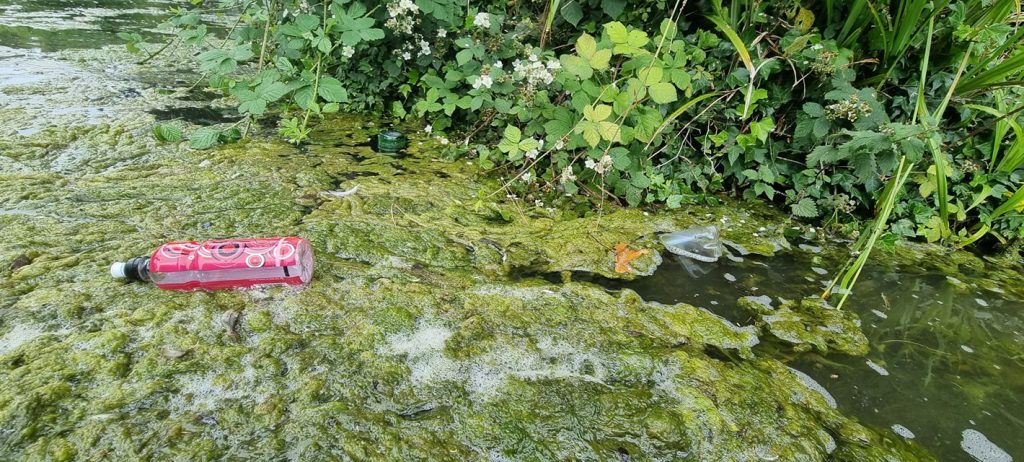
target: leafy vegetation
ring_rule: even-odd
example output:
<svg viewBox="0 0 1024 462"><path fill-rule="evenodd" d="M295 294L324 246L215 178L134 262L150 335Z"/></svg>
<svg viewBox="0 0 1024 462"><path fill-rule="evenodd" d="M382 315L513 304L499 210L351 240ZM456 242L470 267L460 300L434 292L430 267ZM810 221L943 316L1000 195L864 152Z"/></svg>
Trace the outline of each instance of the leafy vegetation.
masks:
<svg viewBox="0 0 1024 462"><path fill-rule="evenodd" d="M196 47L197 65L209 87L235 97L246 122L228 129L208 128L189 135L190 145L199 149L240 138L255 118L277 117L280 135L301 144L320 116L337 111L375 111L397 119L416 119L455 156L464 156L487 168L506 172L505 193L545 206L584 199L673 207L714 200L721 193L771 201L801 219L856 238L863 219L872 221L871 243L914 237L961 246L979 242L1010 245L1024 236L1022 93L1023 54L1020 4L1012 0L908 0L795 3L787 1L688 2L603 0L546 1L364 0L301 1L195 0L165 25L176 32L175 46ZM227 33L216 37L200 18L209 12L228 12L235 20ZM125 36L128 48L152 56L139 37ZM158 127L153 135L171 143L183 136Z"/></svg>

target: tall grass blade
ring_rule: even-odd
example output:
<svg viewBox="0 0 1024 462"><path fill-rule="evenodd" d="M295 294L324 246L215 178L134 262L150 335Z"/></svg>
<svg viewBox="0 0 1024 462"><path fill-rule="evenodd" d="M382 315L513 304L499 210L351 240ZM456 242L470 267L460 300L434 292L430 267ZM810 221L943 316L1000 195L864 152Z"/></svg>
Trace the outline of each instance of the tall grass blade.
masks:
<svg viewBox="0 0 1024 462"><path fill-rule="evenodd" d="M721 18L717 16L709 16L708 19L716 25L719 29L729 40L737 51L744 65L748 69L751 81L754 77L755 69L750 53L741 39L733 29Z"/></svg>
<svg viewBox="0 0 1024 462"><path fill-rule="evenodd" d="M1024 201L1024 186L1015 192L1009 199L993 211L989 218L993 222L1007 213L1018 209Z"/></svg>
<svg viewBox="0 0 1024 462"><path fill-rule="evenodd" d="M849 263L845 266L845 270L837 277L839 292L843 295L836 307L840 310L851 293L875 245L887 227L889 217L898 199L911 172L913 164L907 163L906 158L902 157L895 174L888 182L879 198L877 206L878 213L872 226L872 231L867 239L862 245L857 247L859 254Z"/></svg>
<svg viewBox="0 0 1024 462"><path fill-rule="evenodd" d="M561 0L549 0L546 19L544 28L541 34L542 39L541 42L541 47L543 48L544 43L549 35L551 30L554 19L558 13Z"/></svg>

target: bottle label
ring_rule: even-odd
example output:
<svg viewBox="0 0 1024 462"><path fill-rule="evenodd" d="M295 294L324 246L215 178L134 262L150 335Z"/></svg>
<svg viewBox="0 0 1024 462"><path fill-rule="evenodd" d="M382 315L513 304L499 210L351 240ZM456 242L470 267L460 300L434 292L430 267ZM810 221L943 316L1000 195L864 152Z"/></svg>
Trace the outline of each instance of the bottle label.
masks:
<svg viewBox="0 0 1024 462"><path fill-rule="evenodd" d="M213 289L251 286L259 284L300 284L310 281L312 265L312 254L308 241L298 237L211 240L200 243L192 241L186 242L171 242L162 245L155 250L149 262L149 269L154 282L163 288L188 290L196 288Z"/></svg>

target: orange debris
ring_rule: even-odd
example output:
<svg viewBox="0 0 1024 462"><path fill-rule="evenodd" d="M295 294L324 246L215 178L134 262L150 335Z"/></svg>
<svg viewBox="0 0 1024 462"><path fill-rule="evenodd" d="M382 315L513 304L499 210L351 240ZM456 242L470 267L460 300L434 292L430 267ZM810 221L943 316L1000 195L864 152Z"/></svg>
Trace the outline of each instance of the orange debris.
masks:
<svg viewBox="0 0 1024 462"><path fill-rule="evenodd" d="M626 242L621 242L614 247L615 255L615 271L618 273L628 273L632 271L629 263L650 251L648 249L634 250L630 250Z"/></svg>

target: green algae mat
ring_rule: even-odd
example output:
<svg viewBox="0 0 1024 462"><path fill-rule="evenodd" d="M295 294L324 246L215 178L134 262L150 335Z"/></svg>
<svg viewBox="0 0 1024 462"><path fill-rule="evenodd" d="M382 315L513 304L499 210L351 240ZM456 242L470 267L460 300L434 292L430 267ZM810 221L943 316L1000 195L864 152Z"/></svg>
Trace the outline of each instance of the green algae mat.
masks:
<svg viewBox="0 0 1024 462"><path fill-rule="evenodd" d="M737 325L693 305L649 303L630 290L610 292L595 284L572 281L575 273L627 278L615 271L615 243L657 250L657 233L731 217L746 249L768 255L781 243L769 233L757 233L765 217L727 207L661 214L611 208L588 217L566 217L556 211L501 202L479 192L497 190L498 184L463 162L442 161L430 143L414 135L409 152L397 157L378 154L361 145L375 129L372 119L348 116L322 122L314 133L315 143L300 149L264 138L204 152L155 143L148 134L151 117L131 107L115 107L122 115L21 132L8 117L0 145L0 230L0 458L39 460L237 459L468 460L923 460L930 456L892 433L872 430L841 414L828 394L810 378L752 350L768 328ZM109 262L144 253L165 240L294 234L310 238L316 253L315 278L309 287L210 293L165 292L149 285L120 283L106 275ZM649 274L662 261L655 250L630 263L636 274ZM340 198L328 193L357 186L356 194Z"/></svg>

